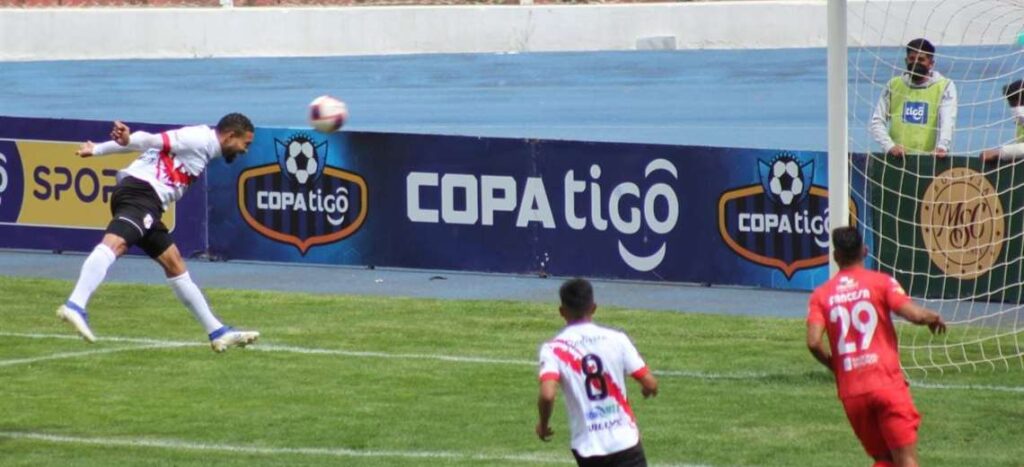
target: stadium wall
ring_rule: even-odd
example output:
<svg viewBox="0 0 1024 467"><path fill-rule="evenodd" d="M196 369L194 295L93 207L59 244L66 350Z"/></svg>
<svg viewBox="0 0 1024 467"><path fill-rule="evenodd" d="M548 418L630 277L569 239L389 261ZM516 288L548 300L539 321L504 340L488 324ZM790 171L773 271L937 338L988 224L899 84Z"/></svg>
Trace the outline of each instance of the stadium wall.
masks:
<svg viewBox="0 0 1024 467"><path fill-rule="evenodd" d="M285 8L0 8L0 60L21 60L310 56L425 53L481 53L655 49L823 47L826 42L825 1L774 0L601 5L323 7ZM861 35L886 45L896 45L923 34L944 45L1010 44L1017 29L997 26L1013 19L1000 0L982 0L961 8L964 21L929 23L934 11L957 7L941 0L917 0L850 4L852 42L867 45L856 39Z"/></svg>

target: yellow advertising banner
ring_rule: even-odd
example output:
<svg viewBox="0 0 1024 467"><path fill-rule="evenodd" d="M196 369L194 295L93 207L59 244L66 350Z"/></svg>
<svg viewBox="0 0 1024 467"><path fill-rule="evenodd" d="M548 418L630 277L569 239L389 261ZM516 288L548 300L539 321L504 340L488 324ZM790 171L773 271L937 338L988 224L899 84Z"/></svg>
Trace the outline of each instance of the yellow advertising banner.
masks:
<svg viewBox="0 0 1024 467"><path fill-rule="evenodd" d="M111 219L110 200L116 181L117 171L127 166L137 157L138 153L130 153L84 158L74 155L79 143L16 140L15 143L21 156L24 193L16 224L23 225L104 230ZM173 232L175 224L175 210L173 204L163 216L162 221Z"/></svg>

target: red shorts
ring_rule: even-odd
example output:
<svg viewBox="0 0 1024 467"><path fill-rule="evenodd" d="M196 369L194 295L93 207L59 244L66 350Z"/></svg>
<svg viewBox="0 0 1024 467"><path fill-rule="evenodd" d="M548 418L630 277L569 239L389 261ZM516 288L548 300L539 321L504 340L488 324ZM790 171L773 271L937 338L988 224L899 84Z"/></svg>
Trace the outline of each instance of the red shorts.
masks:
<svg viewBox="0 0 1024 467"><path fill-rule="evenodd" d="M888 455L891 450L910 445L917 442L917 431L920 424L920 416L914 405L907 387L889 388L841 399L847 416L856 435L869 455L876 457Z"/></svg>

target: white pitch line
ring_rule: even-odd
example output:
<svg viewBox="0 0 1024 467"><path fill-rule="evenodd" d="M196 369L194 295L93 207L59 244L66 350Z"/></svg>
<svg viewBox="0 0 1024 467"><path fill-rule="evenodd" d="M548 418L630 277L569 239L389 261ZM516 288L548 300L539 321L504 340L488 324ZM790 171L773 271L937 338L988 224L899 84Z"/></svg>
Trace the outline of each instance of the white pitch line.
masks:
<svg viewBox="0 0 1024 467"><path fill-rule="evenodd" d="M149 344L151 345L112 348L77 352L70 352L60 353L37 357L5 360L0 360L0 367L2 367L46 361L85 357L96 355L155 348L169 348L178 347L181 345L163 344Z"/></svg>
<svg viewBox="0 0 1024 467"><path fill-rule="evenodd" d="M731 373L713 373L685 370L681 371L673 370L653 371L653 373L660 376L679 377L707 380L759 380L802 375L806 373L801 371L781 372L772 373L743 371ZM952 384L932 383L913 379L909 379L910 386L915 389L964 390L978 390L1000 392L1024 393L1024 387L1016 386L985 385L967 384Z"/></svg>
<svg viewBox="0 0 1024 467"><path fill-rule="evenodd" d="M344 356L377 358L396 359L421 359L468 363L502 364L513 365L525 365L533 366L537 364L531 361L468 356L459 356L436 354L409 354L366 351L350 351L329 349L309 348L279 345L270 344L266 345L254 345L251 350L274 352L285 352L305 354L339 355Z"/></svg>
<svg viewBox="0 0 1024 467"><path fill-rule="evenodd" d="M739 371L730 373L712 372L708 372L693 370L654 370L651 372L659 376L690 378L695 379L718 380L755 380L800 375L806 373L801 371L779 372L774 373L750 371Z"/></svg>
<svg viewBox="0 0 1024 467"><path fill-rule="evenodd" d="M332 355L367 358L432 360L465 363L498 364L524 366L536 366L535 361L482 357L435 354L416 354L312 348L270 344L259 344L248 347L247 350L294 353L313 355ZM653 370L654 375L666 377L677 377L711 381L726 380L757 380L782 377L790 377L806 373L801 371L773 372L740 371L731 373L697 371L693 370ZM927 389L952 390L982 390L1002 392L1024 393L1024 387L1010 386L964 384L937 384L914 380L910 380L912 387ZM99 342L120 342L169 347L206 346L205 343L182 341L169 341L115 336L115 337L98 337ZM17 333L0 332L0 337L14 337L36 339L52 339L81 340L78 336L61 334ZM123 348L117 351L131 350Z"/></svg>
<svg viewBox="0 0 1024 467"><path fill-rule="evenodd" d="M910 380L911 388L938 389L974 390L983 390L1001 392L1024 393L1024 387L1012 386L982 385L965 384L957 385L924 382L922 381Z"/></svg>
<svg viewBox="0 0 1024 467"><path fill-rule="evenodd" d="M206 451L266 455L297 455L343 457L379 457L495 461L508 461L528 463L542 463L571 464L570 459L524 454L477 454L446 451L361 450L345 448L281 448L262 446L201 443L170 439L144 439L88 437L78 437L26 432L0 432L0 438L18 439L56 443L94 445L107 447L154 448L193 451Z"/></svg>
<svg viewBox="0 0 1024 467"><path fill-rule="evenodd" d="M78 437L25 432L0 432L0 438L17 439L55 443L95 445L109 447L152 448L179 450L208 451L264 455L298 455L340 457L384 457L495 461L554 464L571 464L570 459L526 454L496 454L492 455L463 453L448 451L357 450L345 448L278 448L262 446L248 446L200 443L177 440ZM709 464L652 464L658 467L709 467Z"/></svg>
<svg viewBox="0 0 1024 467"><path fill-rule="evenodd" d="M420 359L445 361L465 363L474 363L520 365L533 366L537 364L532 361L468 356L433 354L410 354L367 351L354 351L333 349L311 348L270 344L261 344L248 347L247 350L270 352L283 352L316 355L333 355L353 357L395 359ZM139 338L117 337L98 337L97 342L121 342L153 345L176 346L192 346L207 345L202 343L182 341L169 341ZM14 337L34 339L52 339L81 340L76 336L56 334L14 333L0 332L0 337Z"/></svg>
<svg viewBox="0 0 1024 467"><path fill-rule="evenodd" d="M98 337L96 341L103 342L118 342L142 344L153 344L183 346L188 346L209 345L198 342L192 341L175 341L141 338L119 337ZM56 339L82 341L81 337L73 334L54 334L32 333L22 333L0 332L0 337L13 337L33 339Z"/></svg>

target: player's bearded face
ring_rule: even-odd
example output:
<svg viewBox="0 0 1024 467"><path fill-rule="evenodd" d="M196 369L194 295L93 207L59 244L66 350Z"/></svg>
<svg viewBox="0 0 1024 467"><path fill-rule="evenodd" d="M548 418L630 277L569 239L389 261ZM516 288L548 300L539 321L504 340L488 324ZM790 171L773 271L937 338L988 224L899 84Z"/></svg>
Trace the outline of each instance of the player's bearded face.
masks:
<svg viewBox="0 0 1024 467"><path fill-rule="evenodd" d="M251 144L253 139L253 133L251 132L233 134L231 137L230 136L223 146L222 152L226 162L231 163L239 156L245 153Z"/></svg>

